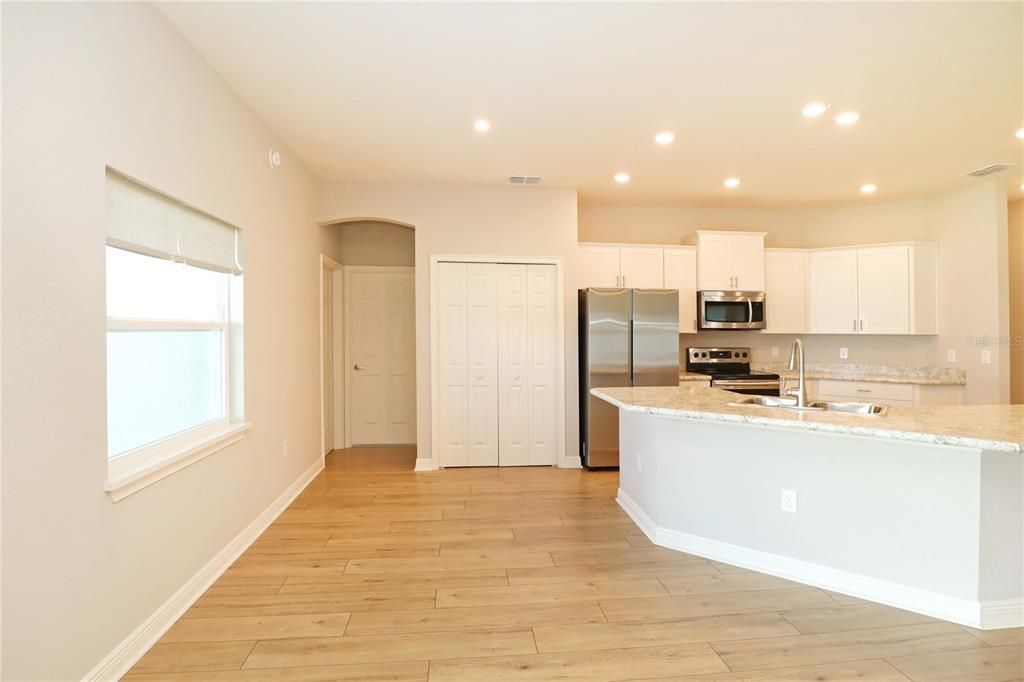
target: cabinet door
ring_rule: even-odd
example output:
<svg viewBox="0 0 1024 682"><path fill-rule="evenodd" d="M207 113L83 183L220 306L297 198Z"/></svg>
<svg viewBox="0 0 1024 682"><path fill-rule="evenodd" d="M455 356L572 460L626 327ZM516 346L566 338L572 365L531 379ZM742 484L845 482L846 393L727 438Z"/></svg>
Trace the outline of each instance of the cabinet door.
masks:
<svg viewBox="0 0 1024 682"><path fill-rule="evenodd" d="M528 340L529 455L528 465L555 465L557 461L557 405L558 379L557 370L557 285L555 267L551 265L527 265Z"/></svg>
<svg viewBox="0 0 1024 682"><path fill-rule="evenodd" d="M910 330L910 295L909 246L881 246L858 249L858 279L860 332L872 334L908 334Z"/></svg>
<svg viewBox="0 0 1024 682"><path fill-rule="evenodd" d="M697 305L696 301L697 281L697 259L696 250L692 248L683 249L665 249L664 254L664 288L669 289L677 289L679 293L679 321L680 333L695 333L697 329Z"/></svg>
<svg viewBox="0 0 1024 682"><path fill-rule="evenodd" d="M663 248L623 247L619 249L619 268L621 276L621 286L632 288L641 288L660 289L664 287L663 272Z"/></svg>
<svg viewBox="0 0 1024 682"><path fill-rule="evenodd" d="M735 290L734 282L737 274L734 267L733 241L726 236L717 235L707 236L701 235L697 251L698 265L698 290Z"/></svg>
<svg viewBox="0 0 1024 682"><path fill-rule="evenodd" d="M621 286L619 276L619 248L602 246L577 246L577 289L583 289L593 287L612 288Z"/></svg>
<svg viewBox="0 0 1024 682"><path fill-rule="evenodd" d="M856 333L858 326L858 263L857 249L845 249L814 252L809 255L808 300L808 331L812 333L845 334Z"/></svg>
<svg viewBox="0 0 1024 682"><path fill-rule="evenodd" d="M497 310L497 291L498 265L490 263L469 263L467 267L467 296L468 310L467 341L468 389L467 418L467 465L472 466L497 466L499 461L498 429Z"/></svg>
<svg viewBox="0 0 1024 682"><path fill-rule="evenodd" d="M743 291L765 291L766 287L765 266L765 253L763 237L759 235L753 236L744 236L735 237L730 243L730 252L732 256L732 267L735 285L735 289Z"/></svg>
<svg viewBox="0 0 1024 682"><path fill-rule="evenodd" d="M515 264L498 264L498 398L499 430L499 462L501 466L529 465L530 416L529 401L527 266Z"/></svg>
<svg viewBox="0 0 1024 682"><path fill-rule="evenodd" d="M439 350L439 446L439 464L444 467L465 466L469 464L467 441L468 372L467 367L467 267L465 263L438 263Z"/></svg>
<svg viewBox="0 0 1024 682"><path fill-rule="evenodd" d="M765 250L766 270L766 333L786 333L801 334L806 332L806 285L807 253L799 251Z"/></svg>

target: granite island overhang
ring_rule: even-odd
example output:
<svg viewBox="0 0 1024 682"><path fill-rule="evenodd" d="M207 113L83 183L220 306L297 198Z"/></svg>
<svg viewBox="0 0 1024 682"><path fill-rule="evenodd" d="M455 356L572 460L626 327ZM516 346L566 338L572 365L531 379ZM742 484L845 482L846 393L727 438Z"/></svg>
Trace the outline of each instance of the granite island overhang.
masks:
<svg viewBox="0 0 1024 682"><path fill-rule="evenodd" d="M620 504L655 544L982 629L1024 627L1024 406L893 407L883 416L811 412L735 404L743 396L703 386L683 385L676 387L602 388L591 392L620 408ZM792 510L781 510L784 495Z"/></svg>

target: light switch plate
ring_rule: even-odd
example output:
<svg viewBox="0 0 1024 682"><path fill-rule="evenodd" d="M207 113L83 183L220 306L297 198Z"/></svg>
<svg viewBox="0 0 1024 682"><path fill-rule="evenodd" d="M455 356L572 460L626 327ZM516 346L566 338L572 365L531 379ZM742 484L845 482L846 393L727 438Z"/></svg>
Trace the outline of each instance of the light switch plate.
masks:
<svg viewBox="0 0 1024 682"><path fill-rule="evenodd" d="M839 350L839 355L840 359L848 359L848 348L842 346Z"/></svg>
<svg viewBox="0 0 1024 682"><path fill-rule="evenodd" d="M955 349L947 349L947 362L956 362L957 356Z"/></svg>
<svg viewBox="0 0 1024 682"><path fill-rule="evenodd" d="M981 363L985 365L990 365L992 362L991 350L983 350L981 353Z"/></svg>

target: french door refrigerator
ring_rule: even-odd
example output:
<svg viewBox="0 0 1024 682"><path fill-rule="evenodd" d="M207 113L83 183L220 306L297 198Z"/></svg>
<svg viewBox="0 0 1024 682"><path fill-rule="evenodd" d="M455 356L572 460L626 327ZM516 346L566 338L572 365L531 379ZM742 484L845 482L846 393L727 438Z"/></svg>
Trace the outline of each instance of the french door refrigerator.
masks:
<svg viewBox="0 0 1024 682"><path fill-rule="evenodd" d="M619 433L618 408L590 394L591 388L641 386L677 386L679 381L679 343L678 290L603 288L590 288L579 291L580 450L583 465L587 468L619 467Z"/></svg>

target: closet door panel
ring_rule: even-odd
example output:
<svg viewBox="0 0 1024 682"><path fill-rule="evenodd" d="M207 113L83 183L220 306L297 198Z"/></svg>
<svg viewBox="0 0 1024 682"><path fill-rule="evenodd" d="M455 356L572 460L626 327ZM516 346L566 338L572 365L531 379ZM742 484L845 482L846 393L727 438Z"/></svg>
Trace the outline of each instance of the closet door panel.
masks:
<svg viewBox="0 0 1024 682"><path fill-rule="evenodd" d="M467 445L468 368L467 329L468 314L467 305L467 265L463 263L438 263L439 346L440 383L439 392L439 464L444 467L467 466L469 462L469 449Z"/></svg>
<svg viewBox="0 0 1024 682"><path fill-rule="evenodd" d="M468 370L468 465L473 466L498 466L498 409L497 358L498 354L497 297L498 264L489 263L472 263L467 266L468 310L467 340Z"/></svg>
<svg viewBox="0 0 1024 682"><path fill-rule="evenodd" d="M557 309L556 300L557 284L554 265L527 265L528 330L529 432L529 465L555 465L557 460L557 442L556 406L558 381L557 372Z"/></svg>
<svg viewBox="0 0 1024 682"><path fill-rule="evenodd" d="M501 466L516 466L529 464L530 422L528 370L528 325L527 266L514 264L498 264L498 374L499 462Z"/></svg>

